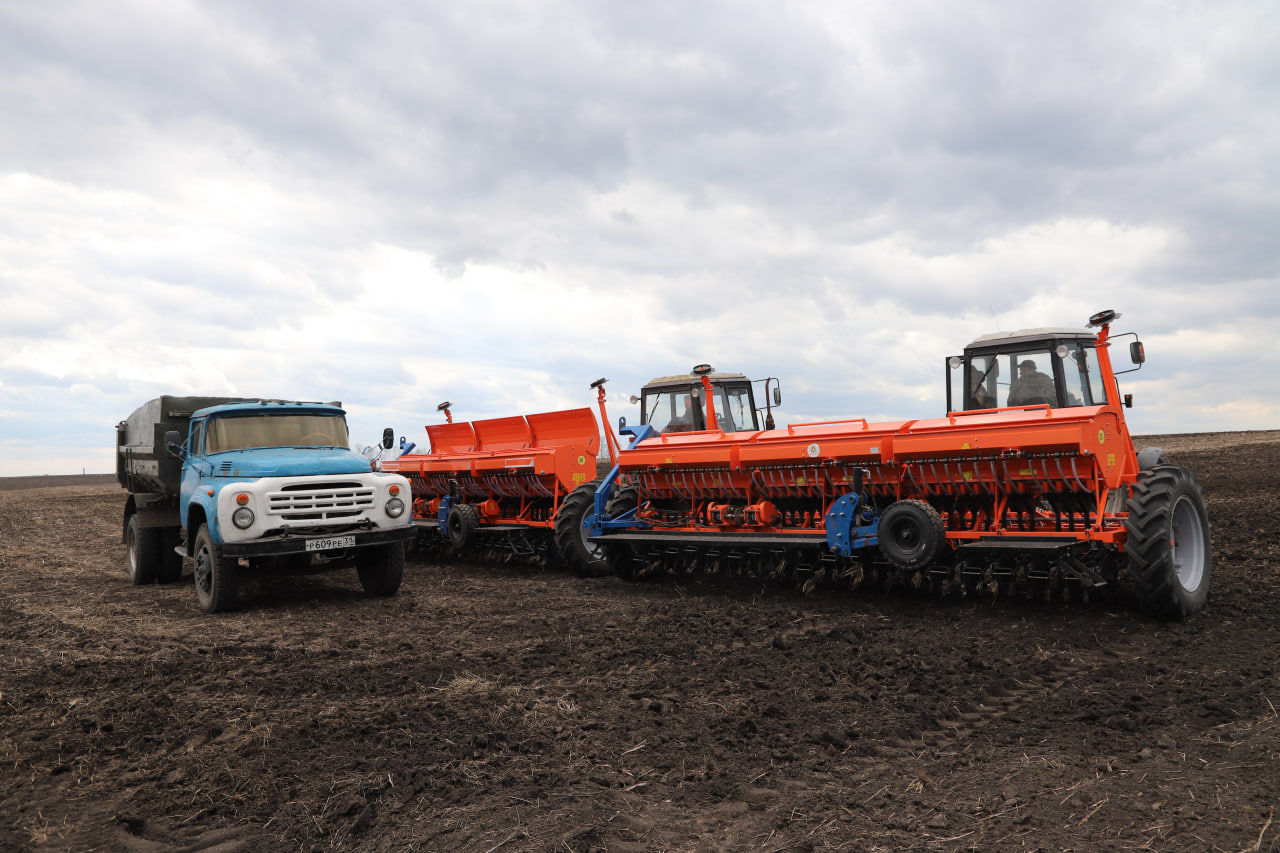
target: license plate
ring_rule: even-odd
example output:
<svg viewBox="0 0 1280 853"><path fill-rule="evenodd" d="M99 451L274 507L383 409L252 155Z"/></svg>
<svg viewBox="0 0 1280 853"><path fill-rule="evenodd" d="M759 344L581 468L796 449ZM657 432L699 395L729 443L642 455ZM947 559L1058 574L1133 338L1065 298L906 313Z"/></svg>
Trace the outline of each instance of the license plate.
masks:
<svg viewBox="0 0 1280 853"><path fill-rule="evenodd" d="M328 537L308 539L306 542L306 550L310 552L332 550L353 547L355 544L355 536L340 536L338 537Z"/></svg>

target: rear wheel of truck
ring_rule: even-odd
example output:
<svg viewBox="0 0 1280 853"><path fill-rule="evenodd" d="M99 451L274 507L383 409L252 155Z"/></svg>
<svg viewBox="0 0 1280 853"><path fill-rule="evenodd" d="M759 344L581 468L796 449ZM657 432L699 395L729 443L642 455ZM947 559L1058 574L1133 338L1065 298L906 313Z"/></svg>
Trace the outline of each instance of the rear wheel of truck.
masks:
<svg viewBox="0 0 1280 853"><path fill-rule="evenodd" d="M126 532L126 541L128 568L131 581L135 585L142 585L154 583L159 575L161 563L161 530L157 528L142 528L137 515L132 515L129 520Z"/></svg>
<svg viewBox="0 0 1280 853"><path fill-rule="evenodd" d="M555 518L554 533L557 548L561 556L580 577L600 577L610 573L610 568L604 557L602 546L588 540L588 530L583 524L584 520L593 513L595 496L601 481L596 480L576 488L562 501Z"/></svg>
<svg viewBox="0 0 1280 853"><path fill-rule="evenodd" d="M236 603L238 579L238 565L236 561L223 557L220 549L215 546L206 525L202 525L197 534L195 542L193 571L195 588L201 608L205 613L216 613L232 609Z"/></svg>
<svg viewBox="0 0 1280 853"><path fill-rule="evenodd" d="M1133 486L1128 505L1126 553L1129 559L1129 574L1143 610L1149 615L1162 620L1180 620L1202 609L1207 602L1212 574L1211 526L1201 490L1190 470L1165 463L1141 472Z"/></svg>
<svg viewBox="0 0 1280 853"><path fill-rule="evenodd" d="M174 583L181 578L183 565L183 555L177 550L180 540L180 530L176 528L161 528L160 535L160 550L157 577L158 582L162 584Z"/></svg>
<svg viewBox="0 0 1280 853"><path fill-rule="evenodd" d="M362 587L366 593L372 596L391 596L397 592L403 580L405 561L405 546L399 543L388 544L361 549L357 559L357 572Z"/></svg>
<svg viewBox="0 0 1280 853"><path fill-rule="evenodd" d="M901 571L913 571L930 565L943 549L946 542L945 528L938 512L928 503L917 500L900 500L889 506L881 516L878 525L878 539L881 552L892 566Z"/></svg>

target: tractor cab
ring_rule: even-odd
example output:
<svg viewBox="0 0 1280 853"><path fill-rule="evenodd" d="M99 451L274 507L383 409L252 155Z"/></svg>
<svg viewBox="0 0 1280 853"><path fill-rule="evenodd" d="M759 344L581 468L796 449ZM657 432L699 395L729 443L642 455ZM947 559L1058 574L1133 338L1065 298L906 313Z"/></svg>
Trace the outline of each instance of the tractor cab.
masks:
<svg viewBox="0 0 1280 853"><path fill-rule="evenodd" d="M952 356L947 361L947 411L963 410L967 411L1047 405L1051 408L1107 405L1110 395L1116 393L1110 359L1100 359L1099 346L1106 347L1106 338L1089 330L1072 328L1038 328L988 334L978 338L965 347L963 356ZM1091 326L1107 325L1119 315L1109 311L1099 313L1089 320ZM1142 344L1135 339L1130 348L1130 359L1139 366L1143 360Z"/></svg>
<svg viewBox="0 0 1280 853"><path fill-rule="evenodd" d="M689 374L655 378L643 387L641 397L632 401L641 403L641 421L661 434L719 429L727 433L762 430L761 412L756 409L752 380L739 373L715 372L710 365L699 365ZM765 387L764 429L773 429L772 407L781 403L779 381L772 377L761 381ZM711 383L715 423L708 426L706 411L706 393L702 382L704 376Z"/></svg>

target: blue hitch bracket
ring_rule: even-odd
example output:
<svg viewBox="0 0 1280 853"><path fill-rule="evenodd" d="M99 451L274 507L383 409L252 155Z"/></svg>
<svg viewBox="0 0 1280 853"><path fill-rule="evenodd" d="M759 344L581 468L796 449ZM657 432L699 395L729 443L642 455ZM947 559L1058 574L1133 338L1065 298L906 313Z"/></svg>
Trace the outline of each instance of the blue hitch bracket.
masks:
<svg viewBox="0 0 1280 853"><path fill-rule="evenodd" d="M593 539L604 535L607 530L649 526L635 518L636 510L630 510L613 519L605 514L605 508L609 497L620 474L620 464L615 464L602 481L594 496L593 512L583 520L583 525L588 528L588 537ZM658 434L648 423L635 426L623 426L618 433L634 437L627 447L628 451L641 441Z"/></svg>
<svg viewBox="0 0 1280 853"><path fill-rule="evenodd" d="M859 509L862 502L861 495L855 492L846 494L834 501L825 517L825 526L828 547L831 552L847 557L864 548L875 547L878 543L878 516Z"/></svg>

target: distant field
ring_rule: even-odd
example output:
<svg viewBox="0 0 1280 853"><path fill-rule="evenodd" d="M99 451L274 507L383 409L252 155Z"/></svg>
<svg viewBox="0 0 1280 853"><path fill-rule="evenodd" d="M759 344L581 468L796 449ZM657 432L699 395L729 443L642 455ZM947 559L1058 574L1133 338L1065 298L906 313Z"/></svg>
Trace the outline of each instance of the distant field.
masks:
<svg viewBox="0 0 1280 853"><path fill-rule="evenodd" d="M116 476L113 472L106 474L78 475L40 475L9 477L0 477L0 491L21 489L66 486L94 486L111 484L116 482Z"/></svg>

